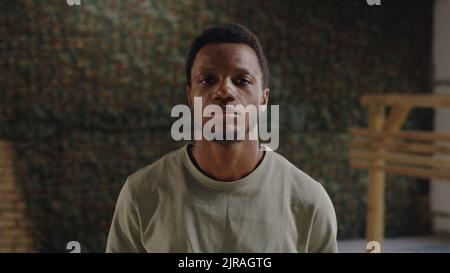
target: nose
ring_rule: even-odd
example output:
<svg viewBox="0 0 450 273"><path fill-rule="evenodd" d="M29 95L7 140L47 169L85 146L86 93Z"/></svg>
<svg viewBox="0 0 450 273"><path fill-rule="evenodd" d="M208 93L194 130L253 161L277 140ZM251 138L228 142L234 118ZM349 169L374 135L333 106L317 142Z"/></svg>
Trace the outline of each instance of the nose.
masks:
<svg viewBox="0 0 450 273"><path fill-rule="evenodd" d="M218 86L218 87L215 93L214 94L214 99L223 101L226 104L231 101L235 100L235 93L232 84L233 83L229 80L223 80Z"/></svg>

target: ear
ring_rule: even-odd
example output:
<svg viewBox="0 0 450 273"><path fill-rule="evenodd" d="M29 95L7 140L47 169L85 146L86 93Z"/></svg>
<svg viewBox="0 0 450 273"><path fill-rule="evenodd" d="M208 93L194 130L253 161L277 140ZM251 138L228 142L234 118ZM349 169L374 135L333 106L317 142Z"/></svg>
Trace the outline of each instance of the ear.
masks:
<svg viewBox="0 0 450 273"><path fill-rule="evenodd" d="M270 92L269 88L267 88L263 90L262 97L261 105L268 105L269 98L269 94Z"/></svg>
<svg viewBox="0 0 450 273"><path fill-rule="evenodd" d="M188 102L189 107L192 109L192 104L190 98L190 94L191 88L188 86L186 86L185 90Z"/></svg>

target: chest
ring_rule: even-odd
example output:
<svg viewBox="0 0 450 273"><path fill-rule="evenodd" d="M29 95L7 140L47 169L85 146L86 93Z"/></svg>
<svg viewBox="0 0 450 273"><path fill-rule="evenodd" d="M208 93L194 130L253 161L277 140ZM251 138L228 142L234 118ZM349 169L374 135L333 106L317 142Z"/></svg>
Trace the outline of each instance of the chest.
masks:
<svg viewBox="0 0 450 273"><path fill-rule="evenodd" d="M298 252L299 237L303 231L299 229L298 220L294 214L291 203L281 199L267 196L243 195L219 195L206 197L191 195L180 197L176 200L168 200L161 203L152 219L151 226L142 236L144 245L149 251L164 252Z"/></svg>

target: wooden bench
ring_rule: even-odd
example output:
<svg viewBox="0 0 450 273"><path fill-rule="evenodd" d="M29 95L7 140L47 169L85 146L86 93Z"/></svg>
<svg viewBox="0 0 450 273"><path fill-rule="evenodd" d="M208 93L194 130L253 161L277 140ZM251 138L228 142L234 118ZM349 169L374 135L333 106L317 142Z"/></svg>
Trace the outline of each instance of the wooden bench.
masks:
<svg viewBox="0 0 450 273"><path fill-rule="evenodd" d="M350 128L350 167L368 170L368 174L366 236L367 241L377 241L382 243L384 235L385 193L385 173L392 173L428 179L440 179L450 181L450 134L421 131L402 131L401 128L410 112L414 108L427 108L450 107L450 95L366 95L362 97L361 104L368 109L368 128ZM391 110L386 114L387 109Z"/></svg>

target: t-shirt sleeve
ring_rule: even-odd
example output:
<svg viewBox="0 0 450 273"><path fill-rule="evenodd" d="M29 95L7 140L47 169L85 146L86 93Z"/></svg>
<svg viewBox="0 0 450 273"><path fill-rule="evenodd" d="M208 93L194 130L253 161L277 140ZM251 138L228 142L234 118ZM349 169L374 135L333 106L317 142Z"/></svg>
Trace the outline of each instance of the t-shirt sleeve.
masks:
<svg viewBox="0 0 450 273"><path fill-rule="evenodd" d="M330 198L325 190L322 185L318 184L320 185L320 195L318 199L319 200L313 214L309 245L308 252L317 253L338 253L337 238L337 223L335 211L332 203Z"/></svg>
<svg viewBox="0 0 450 273"><path fill-rule="evenodd" d="M106 251L107 253L122 252L146 252L140 238L141 238L138 214L129 187L129 181L127 180L120 193L117 201L115 210L107 241Z"/></svg>

